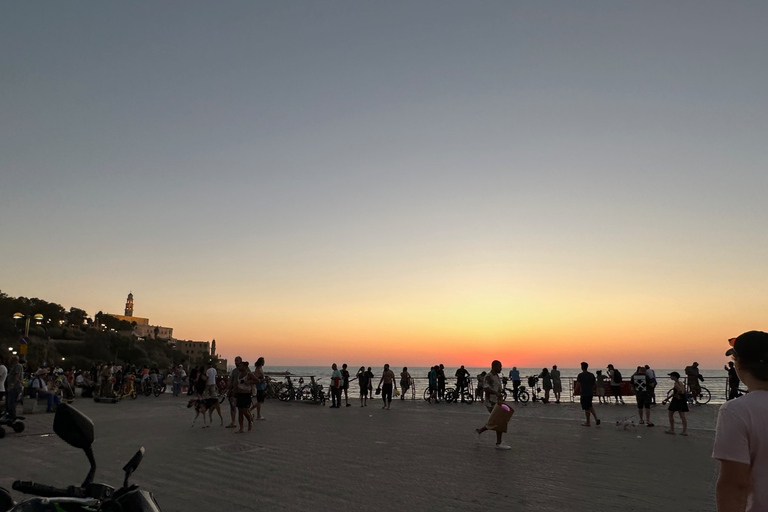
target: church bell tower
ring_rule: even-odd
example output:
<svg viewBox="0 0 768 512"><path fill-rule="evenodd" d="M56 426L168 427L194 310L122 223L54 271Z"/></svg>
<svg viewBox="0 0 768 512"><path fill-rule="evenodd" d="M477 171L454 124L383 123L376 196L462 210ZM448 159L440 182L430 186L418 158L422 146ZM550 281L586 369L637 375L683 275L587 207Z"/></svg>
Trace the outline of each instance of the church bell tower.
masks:
<svg viewBox="0 0 768 512"><path fill-rule="evenodd" d="M127 300L125 306L125 316L128 317L132 317L133 315L133 308L134 304L133 297L132 293L128 293Z"/></svg>

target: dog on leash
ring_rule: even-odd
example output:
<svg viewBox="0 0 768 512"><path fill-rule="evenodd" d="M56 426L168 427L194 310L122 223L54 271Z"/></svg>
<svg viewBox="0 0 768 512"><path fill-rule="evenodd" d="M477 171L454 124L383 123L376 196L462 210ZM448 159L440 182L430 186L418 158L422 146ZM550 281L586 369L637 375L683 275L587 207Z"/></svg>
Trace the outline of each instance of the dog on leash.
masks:
<svg viewBox="0 0 768 512"><path fill-rule="evenodd" d="M636 426L634 420L625 419L623 420L617 420L616 422L616 426L618 430L626 430L635 429L636 431Z"/></svg>
<svg viewBox="0 0 768 512"><path fill-rule="evenodd" d="M206 398L202 399L190 399L186 408L190 408L194 407L196 414L191 427L194 427L196 421L200 415L202 415L204 424L203 428L209 428L212 424L212 415L215 410L218 414L221 420L221 424L223 427L223 419L220 408L220 405L217 398ZM209 419L209 424L206 426L206 413L208 413Z"/></svg>

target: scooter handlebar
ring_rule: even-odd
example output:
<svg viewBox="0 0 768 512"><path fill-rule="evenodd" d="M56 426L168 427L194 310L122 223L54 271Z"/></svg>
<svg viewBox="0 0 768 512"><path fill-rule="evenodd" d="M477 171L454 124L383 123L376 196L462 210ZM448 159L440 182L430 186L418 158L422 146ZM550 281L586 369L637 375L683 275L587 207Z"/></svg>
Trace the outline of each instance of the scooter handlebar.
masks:
<svg viewBox="0 0 768 512"><path fill-rule="evenodd" d="M44 497L74 497L78 498L83 497L84 494L80 488L72 486L65 488L58 488L51 486L40 484L30 481L17 481L12 484L12 488L23 493Z"/></svg>

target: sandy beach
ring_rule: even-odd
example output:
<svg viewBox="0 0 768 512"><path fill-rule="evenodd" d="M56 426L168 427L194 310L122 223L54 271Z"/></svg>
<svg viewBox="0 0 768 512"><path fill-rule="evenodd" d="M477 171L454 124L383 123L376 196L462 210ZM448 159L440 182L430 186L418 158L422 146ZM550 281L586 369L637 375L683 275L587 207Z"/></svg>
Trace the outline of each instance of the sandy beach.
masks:
<svg viewBox="0 0 768 512"><path fill-rule="evenodd" d="M474 432L488 417L483 405L442 404L431 405L421 401L395 401L390 411L382 410L377 399L364 409L355 401L352 407L337 409L300 403L267 402L263 411L268 420L256 423L252 432L240 435L220 426L217 416L213 428L190 427L194 414L186 405L186 398L166 395L112 404L99 404L80 398L73 404L94 419L97 437L94 448L98 465L96 480L119 486L122 466L140 446L146 447L146 457L132 480L154 493L164 512L254 508L271 511L294 510L338 511L343 509L472 510L589 511L612 508L628 511L668 510L689 511L713 510L717 464L710 457L718 405L696 407L689 415L689 437L665 435L666 411L661 405L653 409L655 428L616 429L615 420L636 419L635 406L596 406L603 423L600 427L582 427L583 415L577 403L518 406L505 439L512 451L495 451L492 432L479 438ZM53 485L72 485L84 479L88 467L85 455L51 435L53 414L29 415L26 432L1 439L0 485L9 489L14 479L29 479ZM222 407L225 425L229 418L228 407Z"/></svg>

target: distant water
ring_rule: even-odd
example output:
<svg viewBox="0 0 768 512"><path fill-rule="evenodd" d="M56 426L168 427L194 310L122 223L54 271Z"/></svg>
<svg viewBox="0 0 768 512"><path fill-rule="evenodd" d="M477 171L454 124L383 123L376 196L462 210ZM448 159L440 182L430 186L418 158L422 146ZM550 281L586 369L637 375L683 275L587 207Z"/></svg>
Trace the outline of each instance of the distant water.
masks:
<svg viewBox="0 0 768 512"><path fill-rule="evenodd" d="M712 397L711 403L724 403L726 396L727 373L723 370L699 370L705 379L701 384L710 390ZM320 383L327 386L332 372L331 366L291 366L277 367L264 367L265 372L282 372L287 371L296 376L315 376ZM414 386L417 398L421 397L426 386L429 367L408 367L408 371L414 380ZM667 374L673 371L678 371L684 377L683 367L678 369L654 369L657 380L657 396L666 396L666 391L672 387L672 383ZM574 368L558 368L561 373L561 379L563 383L563 400L570 400L569 382L573 381L581 370ZM528 376L540 374L542 368L518 368L524 384ZM446 367L447 386L454 386L456 379L454 375L458 367ZM472 382L475 386L476 378L482 371L488 371L488 367L466 367L472 378ZM624 380L628 380L636 369L618 368ZM383 367L372 367L375 387L383 371ZM352 378L358 372L359 366L352 366L347 368ZM399 380L402 367L391 367ZM602 370L605 374L607 369L599 368L589 368L593 373L597 370ZM510 368L503 368L503 375L508 376ZM356 384L352 383L352 390L356 392Z"/></svg>

